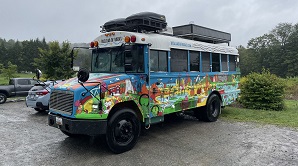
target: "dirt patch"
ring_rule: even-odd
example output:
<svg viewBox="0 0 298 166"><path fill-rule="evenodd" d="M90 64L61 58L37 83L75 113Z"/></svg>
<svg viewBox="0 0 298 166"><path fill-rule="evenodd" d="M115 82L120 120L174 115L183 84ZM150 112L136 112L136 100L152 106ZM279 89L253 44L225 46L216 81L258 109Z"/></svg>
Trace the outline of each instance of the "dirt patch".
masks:
<svg viewBox="0 0 298 166"><path fill-rule="evenodd" d="M285 99L290 100L298 100L298 91L297 93L289 94L288 93L285 97Z"/></svg>

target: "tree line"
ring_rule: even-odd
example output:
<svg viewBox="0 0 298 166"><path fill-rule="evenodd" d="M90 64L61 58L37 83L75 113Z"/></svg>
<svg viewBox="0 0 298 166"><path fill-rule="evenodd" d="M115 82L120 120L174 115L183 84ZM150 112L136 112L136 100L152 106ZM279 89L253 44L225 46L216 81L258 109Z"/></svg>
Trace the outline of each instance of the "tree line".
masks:
<svg viewBox="0 0 298 166"><path fill-rule="evenodd" d="M8 67L9 62L17 66L17 70L18 72L27 71L34 71L35 67L33 66L33 62L34 58L38 58L39 56L39 48L44 49L48 49L49 47L44 37L42 40L36 39L35 40L31 39L32 40L18 41L10 40L6 41L5 39L0 39L0 62L4 67Z"/></svg>
<svg viewBox="0 0 298 166"><path fill-rule="evenodd" d="M253 38L248 41L247 47L241 46L237 46L240 56L240 69L243 76L247 75L252 72L260 73L264 69L268 70L273 74L275 74L281 77L293 77L298 76L298 23L294 25L290 23L281 23L267 33L259 37ZM19 41L0 39L0 64L1 68L8 68L8 66L13 67L13 65L17 65L16 72L23 72L25 71L34 72L36 68L43 69L47 78L56 79L64 79L69 76L68 71L71 72L70 67L70 52L73 46L88 46L88 44L71 44L66 42L60 43L56 41L52 42L46 42L45 37L41 40L38 39L32 40ZM80 50L75 54L77 55L73 65L90 69L91 58L90 54L91 54L90 50Z"/></svg>
<svg viewBox="0 0 298 166"><path fill-rule="evenodd" d="M289 77L298 77L298 23L294 25L290 23L279 23L277 26L267 33L261 36L249 40L247 47L239 46L238 49L240 57L240 68L242 76L248 75L249 73L254 72L260 73L264 69L269 70L271 73L284 78Z"/></svg>
<svg viewBox="0 0 298 166"><path fill-rule="evenodd" d="M71 59L70 54L72 47L77 46L88 46L87 44L81 43L71 44L67 42L60 43L56 41L50 42L46 42L45 37L41 40L37 39L33 40L18 41L10 40L6 41L5 39L0 39L0 74L8 78L14 76L14 71L19 73L22 72L34 72L37 68L43 71L46 79L62 79L69 78L73 72L72 73L71 66ZM91 59L90 50L76 50L75 53L74 66L77 66L86 68L90 68Z"/></svg>

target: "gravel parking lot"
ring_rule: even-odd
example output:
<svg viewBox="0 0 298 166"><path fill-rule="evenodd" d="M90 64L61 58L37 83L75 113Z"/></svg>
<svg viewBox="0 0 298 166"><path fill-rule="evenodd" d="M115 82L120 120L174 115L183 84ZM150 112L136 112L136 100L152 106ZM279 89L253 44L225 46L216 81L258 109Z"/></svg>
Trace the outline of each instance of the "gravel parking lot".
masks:
<svg viewBox="0 0 298 166"><path fill-rule="evenodd" d="M0 104L0 131L1 135L0 140L0 165L65 165L175 165L203 165L279 165L298 165L298 131L286 128L280 128L273 126L264 126L251 123L237 123L224 121L220 119L216 122L212 123L198 122L195 118L187 117L183 121L167 122L162 125L154 125L141 136L136 146L130 151L118 155L111 153L100 137L91 137L69 138L58 130L47 125L47 113L39 113L32 109L26 107L23 101Z"/></svg>

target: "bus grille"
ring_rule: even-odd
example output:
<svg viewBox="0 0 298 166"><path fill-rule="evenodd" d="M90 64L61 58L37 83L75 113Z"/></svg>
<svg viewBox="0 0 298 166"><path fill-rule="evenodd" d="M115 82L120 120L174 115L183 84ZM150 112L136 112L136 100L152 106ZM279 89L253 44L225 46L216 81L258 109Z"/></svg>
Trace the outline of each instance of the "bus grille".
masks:
<svg viewBox="0 0 298 166"><path fill-rule="evenodd" d="M73 104L74 96L73 92L69 91L67 91L53 90L50 97L50 105L49 103L50 110L52 110L59 113L70 115L72 114Z"/></svg>

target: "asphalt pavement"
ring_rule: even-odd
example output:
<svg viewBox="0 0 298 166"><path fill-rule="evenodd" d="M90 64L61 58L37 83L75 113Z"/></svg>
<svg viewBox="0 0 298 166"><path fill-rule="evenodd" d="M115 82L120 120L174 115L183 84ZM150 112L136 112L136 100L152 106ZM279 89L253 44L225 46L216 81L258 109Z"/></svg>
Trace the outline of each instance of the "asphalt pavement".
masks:
<svg viewBox="0 0 298 166"><path fill-rule="evenodd" d="M51 165L57 166L70 165L115 165L132 166L136 165L149 166L170 166L174 165L181 166L207 166L211 165L215 166L252 165L260 166L264 165L283 166L287 165L298 166L298 131L293 129L283 128L267 125L260 125L252 123L242 123L230 122L219 119L217 122L209 123L201 122L187 115L184 120L163 123L162 125L154 125L141 136L136 146L130 151L117 155L110 152L102 137L90 137L86 136L77 138L69 138L57 129L47 126L47 112L37 112L31 108L27 108L24 101L10 102L0 105L0 131L1 135L0 140L0 166L19 166L28 165L32 166Z"/></svg>
<svg viewBox="0 0 298 166"><path fill-rule="evenodd" d="M12 98L7 98L6 103L15 102L20 102L25 101L25 97L14 97Z"/></svg>

